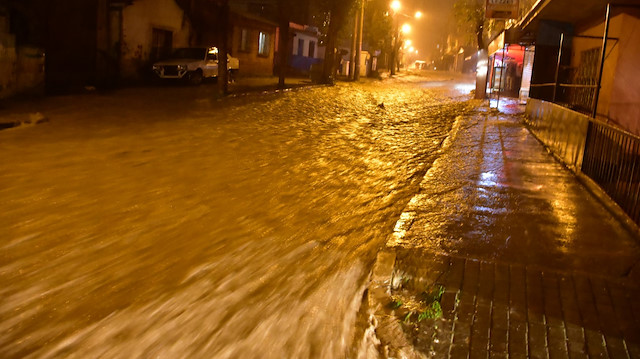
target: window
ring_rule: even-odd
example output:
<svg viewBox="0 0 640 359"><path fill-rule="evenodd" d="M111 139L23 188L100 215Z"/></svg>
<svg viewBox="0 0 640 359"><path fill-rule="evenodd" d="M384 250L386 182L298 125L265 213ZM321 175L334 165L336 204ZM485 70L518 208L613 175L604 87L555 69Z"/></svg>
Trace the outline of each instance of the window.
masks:
<svg viewBox="0 0 640 359"><path fill-rule="evenodd" d="M166 58L171 54L172 48L173 33L170 31L161 29L153 28L152 31L152 41L150 55L150 60L154 61L160 59Z"/></svg>
<svg viewBox="0 0 640 359"><path fill-rule="evenodd" d="M595 86L593 87L578 87L572 89L571 104L576 110L586 113L591 111L593 99L595 95L595 87L597 84L601 52L601 47L598 47L587 50L581 52L580 61L575 73L573 81L575 84L589 86Z"/></svg>
<svg viewBox="0 0 640 359"><path fill-rule="evenodd" d="M297 55L299 56L303 56L304 45L304 41L303 39L299 39L298 42Z"/></svg>
<svg viewBox="0 0 640 359"><path fill-rule="evenodd" d="M241 31L240 44L239 51L245 52L249 52L250 51L249 44L249 33L248 29L242 29Z"/></svg>
<svg viewBox="0 0 640 359"><path fill-rule="evenodd" d="M266 33L262 32L259 33L258 55L263 56L269 56L270 46L270 35Z"/></svg>
<svg viewBox="0 0 640 359"><path fill-rule="evenodd" d="M310 41L309 44L308 57L313 58L315 57L315 48L316 42L314 41Z"/></svg>

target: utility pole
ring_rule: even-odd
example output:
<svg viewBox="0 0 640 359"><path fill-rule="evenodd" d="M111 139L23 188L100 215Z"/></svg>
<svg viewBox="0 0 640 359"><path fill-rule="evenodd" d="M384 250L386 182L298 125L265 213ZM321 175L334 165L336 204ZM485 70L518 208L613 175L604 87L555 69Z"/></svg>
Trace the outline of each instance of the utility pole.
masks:
<svg viewBox="0 0 640 359"><path fill-rule="evenodd" d="M391 63L390 76L394 76L396 73L396 65L399 47L399 22L397 18L397 14L394 14L394 20L395 24L394 33L395 37L392 49L391 58Z"/></svg>
<svg viewBox="0 0 640 359"><path fill-rule="evenodd" d="M354 29L352 37L352 43L350 55L349 72L349 79L355 80L355 65L357 40L359 24L359 14L357 11L354 20Z"/></svg>
<svg viewBox="0 0 640 359"><path fill-rule="evenodd" d="M363 30L364 14L365 0L360 0L361 4L360 10L360 14L357 20L358 25L357 40L355 61L354 80L358 81L360 77L361 57L362 46L363 38Z"/></svg>
<svg viewBox="0 0 640 359"><path fill-rule="evenodd" d="M289 46L290 38L290 23L288 15L288 8L289 2L285 0L278 0L279 25L280 24L278 44L278 61L279 65L278 72L279 79L278 86L280 90L286 88L285 81L287 71L290 48Z"/></svg>
<svg viewBox="0 0 640 359"><path fill-rule="evenodd" d="M220 15L219 19L220 23L220 39L218 55L218 85L220 94L224 96L228 94L228 62L227 55L229 51L228 47L229 21L230 10L228 0L222 0L220 4Z"/></svg>

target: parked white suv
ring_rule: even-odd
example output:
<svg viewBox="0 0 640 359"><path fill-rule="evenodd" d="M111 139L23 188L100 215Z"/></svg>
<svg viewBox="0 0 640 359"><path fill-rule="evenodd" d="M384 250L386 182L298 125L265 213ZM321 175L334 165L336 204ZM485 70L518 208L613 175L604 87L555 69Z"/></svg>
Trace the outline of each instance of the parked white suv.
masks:
<svg viewBox="0 0 640 359"><path fill-rule="evenodd" d="M194 47L190 48L177 48L168 59L154 63L153 70L158 77L162 79L182 79L187 80L193 84L200 84L204 78L216 78L218 75L218 49L215 47ZM227 54L228 67L231 80L239 69L239 60Z"/></svg>

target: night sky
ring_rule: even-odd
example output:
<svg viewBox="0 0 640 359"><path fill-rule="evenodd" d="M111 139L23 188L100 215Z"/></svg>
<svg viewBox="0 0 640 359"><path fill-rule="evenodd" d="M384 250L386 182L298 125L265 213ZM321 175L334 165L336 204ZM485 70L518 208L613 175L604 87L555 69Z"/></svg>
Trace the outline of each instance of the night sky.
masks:
<svg viewBox="0 0 640 359"><path fill-rule="evenodd" d="M452 18L452 11L454 0L401 0L404 8L404 12L411 14L418 10L422 11L424 17L419 20L411 20L413 29L411 33L408 37L413 41L415 48L419 50L419 54L418 58L422 60L428 60L433 51L435 51L436 43L444 41L441 39L446 39L449 23L454 21Z"/></svg>

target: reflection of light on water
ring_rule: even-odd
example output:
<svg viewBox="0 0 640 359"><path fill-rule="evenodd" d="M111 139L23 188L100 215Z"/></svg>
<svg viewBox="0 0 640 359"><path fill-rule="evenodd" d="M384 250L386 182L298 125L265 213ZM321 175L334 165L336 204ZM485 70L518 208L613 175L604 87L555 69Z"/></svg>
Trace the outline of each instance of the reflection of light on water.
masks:
<svg viewBox="0 0 640 359"><path fill-rule="evenodd" d="M422 83L422 87L428 88L437 87L443 87L445 84L445 82L438 82L434 81L432 82L427 82L423 84Z"/></svg>
<svg viewBox="0 0 640 359"><path fill-rule="evenodd" d="M576 217L577 208L575 207L574 202L569 199L567 193L563 191L557 191L554 193L555 199L551 203L553 208L553 212L559 223L559 227L561 235L557 240L563 244L556 247L561 251L567 253L569 250L569 244L574 241L575 231L578 221Z"/></svg>
<svg viewBox="0 0 640 359"><path fill-rule="evenodd" d="M454 87L456 90L460 92L465 94L470 92L475 89L475 85L473 84L456 84Z"/></svg>
<svg viewBox="0 0 640 359"><path fill-rule="evenodd" d="M506 213L508 212L506 208L495 208L480 206L475 206L473 207L474 211L486 213L495 214Z"/></svg>
<svg viewBox="0 0 640 359"><path fill-rule="evenodd" d="M518 114L524 112L524 106L520 105L518 100L507 97L503 97L498 99L497 98L489 100L489 104L490 108L498 109L501 113L510 114ZM497 120L502 121L507 120L507 118L498 117Z"/></svg>
<svg viewBox="0 0 640 359"><path fill-rule="evenodd" d="M495 173L491 172L485 172L481 174L481 180L479 181L479 185L483 186L492 187L496 186L499 184L495 181L497 180L497 176Z"/></svg>

